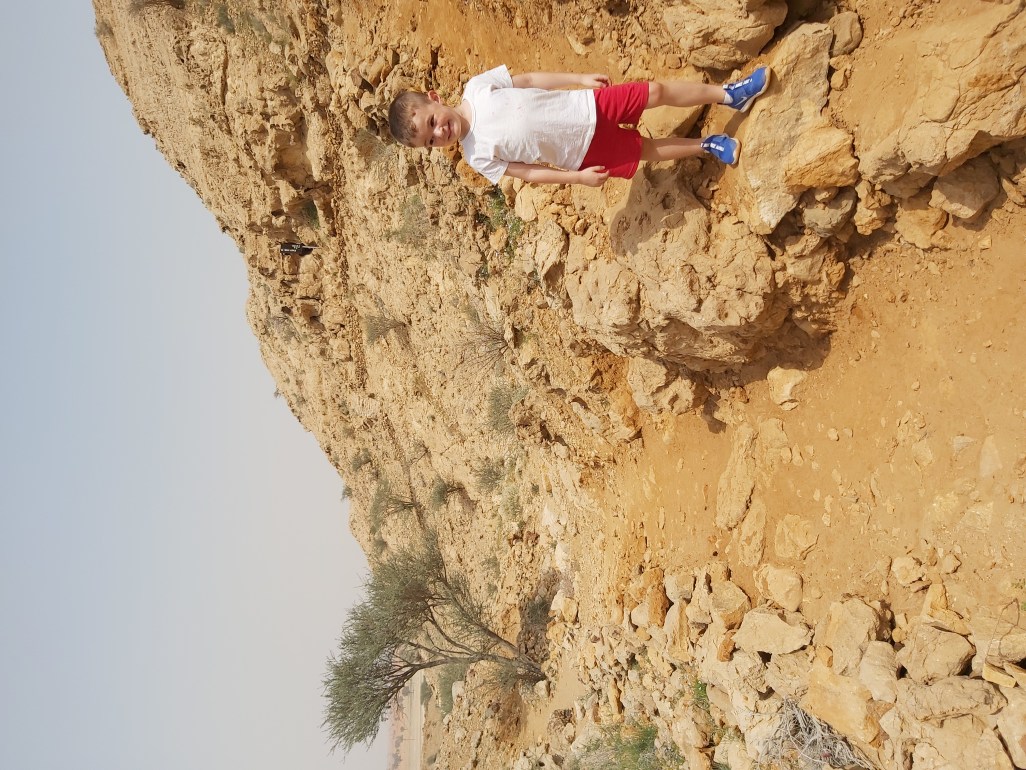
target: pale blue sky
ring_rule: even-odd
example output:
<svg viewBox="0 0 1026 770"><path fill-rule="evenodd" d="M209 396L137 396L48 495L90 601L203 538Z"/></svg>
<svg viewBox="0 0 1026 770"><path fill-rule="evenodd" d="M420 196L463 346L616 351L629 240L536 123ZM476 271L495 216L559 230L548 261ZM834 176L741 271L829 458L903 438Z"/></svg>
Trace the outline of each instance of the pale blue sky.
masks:
<svg viewBox="0 0 1026 770"><path fill-rule="evenodd" d="M194 194L139 129L94 40L91 3L20 3L7 13L0 59L4 98L0 334L2 421L0 431L0 766L6 770L161 770L375 768L384 764L384 750L329 757L321 728L321 677L349 606L355 599L366 562L349 533L340 480L316 445L278 398L244 317L246 282L243 259Z"/></svg>

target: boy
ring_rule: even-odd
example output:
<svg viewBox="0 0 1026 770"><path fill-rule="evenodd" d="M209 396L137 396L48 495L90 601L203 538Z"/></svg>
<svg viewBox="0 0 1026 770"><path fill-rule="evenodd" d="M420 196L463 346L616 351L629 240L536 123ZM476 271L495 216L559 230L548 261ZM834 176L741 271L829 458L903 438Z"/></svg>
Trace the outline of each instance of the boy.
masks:
<svg viewBox="0 0 1026 770"><path fill-rule="evenodd" d="M771 71L762 66L745 79L721 86L682 81L660 82L632 82L612 86L602 74L528 73L512 76L504 65L469 79L461 103L454 108L443 104L436 93L403 92L394 99L389 112L390 129L395 139L408 147L447 147L460 140L466 162L494 184L506 175L537 183L601 185L610 177L632 178L641 160L654 161L682 159L707 153L730 166L737 163L740 147L737 141L721 133L701 139L671 137L655 139L643 137L635 128L625 128L620 124L637 125L644 110L663 105L683 107L723 103L743 113L768 87ZM577 85L591 90L552 90Z"/></svg>

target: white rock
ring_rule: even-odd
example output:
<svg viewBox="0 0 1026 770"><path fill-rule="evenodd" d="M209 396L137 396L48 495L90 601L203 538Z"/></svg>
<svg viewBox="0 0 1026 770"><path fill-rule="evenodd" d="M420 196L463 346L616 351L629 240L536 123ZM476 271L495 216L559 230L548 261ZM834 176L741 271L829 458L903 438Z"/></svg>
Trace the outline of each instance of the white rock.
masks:
<svg viewBox="0 0 1026 770"><path fill-rule="evenodd" d="M812 637L812 630L803 623L792 624L783 619L778 612L768 608L756 608L747 613L734 636L734 642L738 648L755 653L785 654L793 652L807 645Z"/></svg>
<svg viewBox="0 0 1026 770"><path fill-rule="evenodd" d="M756 584L759 588L770 600L784 609L792 612L797 610L801 603L803 596L803 585L802 578L795 572L789 569L767 564L755 571Z"/></svg>
<svg viewBox="0 0 1026 770"><path fill-rule="evenodd" d="M898 662L907 670L909 677L918 682L926 684L961 673L975 654L975 649L969 641L960 635L943 631L921 623L917 623L905 646L897 655Z"/></svg>
<svg viewBox="0 0 1026 770"><path fill-rule="evenodd" d="M1021 769L1026 768L1026 692L1021 688L1001 688L1001 693L1007 700L1007 706L997 714L996 720L999 733L1009 751L1012 761L1016 767Z"/></svg>
<svg viewBox="0 0 1026 770"><path fill-rule="evenodd" d="M766 375L772 401L786 410L794 409L798 404L796 390L806 376L801 370L775 367Z"/></svg>
<svg viewBox="0 0 1026 770"><path fill-rule="evenodd" d="M887 703L895 703L897 696L897 673L898 667L895 651L891 644L881 641L870 641L858 666L858 678L869 690L874 700Z"/></svg>
<svg viewBox="0 0 1026 770"><path fill-rule="evenodd" d="M836 602L831 605L825 619L817 628L816 645L828 647L833 653L832 667L835 672L846 675L856 674L864 651L870 642L880 639L882 632L882 624L879 612L855 597L841 602Z"/></svg>

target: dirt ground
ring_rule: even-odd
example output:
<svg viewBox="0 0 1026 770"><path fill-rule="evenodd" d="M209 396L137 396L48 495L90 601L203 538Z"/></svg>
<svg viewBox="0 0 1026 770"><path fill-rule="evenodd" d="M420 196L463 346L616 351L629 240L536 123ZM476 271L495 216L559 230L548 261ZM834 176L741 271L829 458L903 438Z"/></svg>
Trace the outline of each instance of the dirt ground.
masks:
<svg viewBox="0 0 1026 770"><path fill-rule="evenodd" d="M1020 373L1026 360L1026 328L1019 317L1026 280L1026 212L1002 195L977 223L948 223L946 247L924 251L903 244L889 229L850 244L844 296L833 335L736 373L737 388L704 413L650 422L620 461L592 471L589 485L603 504L605 516L578 529L573 551L598 554L598 560L578 563L577 583L594 589L578 597L582 625L619 622L621 589L641 565L684 571L716 558L728 560L734 580L755 596L753 570L739 559L729 532L716 527L716 495L739 423L779 419L788 442L779 459L759 468L766 513L764 562L793 567L805 580L804 615L815 624L831 603L848 594L882 601L898 614L922 603L913 590L895 590L890 560L911 553L930 565L953 553L960 565L947 585L952 608L966 615L985 608L998 615L1017 611L1026 574L1026 544L1020 535L1026 522L1026 386ZM455 1L403 2L396 8L414 40L441 52L439 73L452 72L454 92L461 74L505 62L512 71L568 68L608 73L616 79L678 76L663 56L645 47L631 63L604 57L599 46L579 57L564 34L534 34L538 24L497 29L484 13ZM878 29L898 26L917 3L897 15L885 2L859 4L867 40L856 54L866 73L837 95L855 131L872 131L877 112L901 110L900 76L885 101L880 99L883 80L900 70L901 46L874 43ZM797 391L798 406L787 412L771 400L765 374L775 365L802 370L806 376ZM813 545L800 558L785 558L774 543L778 525L788 515L808 524ZM545 733L548 712L523 719L520 739L527 744ZM570 676L559 682L552 703L569 703L582 686ZM556 8L538 13L560 28L573 29ZM931 3L919 3L917 9L929 19Z"/></svg>

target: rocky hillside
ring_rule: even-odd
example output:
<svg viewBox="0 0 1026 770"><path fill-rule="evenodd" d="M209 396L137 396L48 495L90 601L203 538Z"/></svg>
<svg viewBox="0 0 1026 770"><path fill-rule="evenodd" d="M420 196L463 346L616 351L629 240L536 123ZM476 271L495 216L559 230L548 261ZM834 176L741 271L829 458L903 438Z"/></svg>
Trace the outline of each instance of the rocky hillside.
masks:
<svg viewBox="0 0 1026 770"><path fill-rule="evenodd" d="M281 394L341 474L352 496L352 531L370 555L380 555L430 527L440 531L452 564L476 576L513 636L529 604L556 599L549 643L554 689L532 695L519 731L493 729L473 747L451 737L496 718L483 704L464 698L448 720L439 756L454 767L517 756L540 733L549 736L518 761L547 763L587 739L589 725L631 717L654 721L695 767L769 759L780 716L796 702L846 736L867 762L886 767L1026 767L1025 622L997 611L1015 604L1026 555L1015 534L1023 524L1023 388L1016 385L1017 330L995 321L978 341L992 373L965 386L986 405L975 423L966 405L930 420L951 395L945 344L970 332L937 326L926 347L888 348L878 329L900 309L920 321L937 295L984 311L984 285L1000 296L1020 276L1026 191L1026 3L953 0L802 2L625 0L606 4L435 0L340 4L306 0L95 0L98 39L140 125L238 243L250 273L248 318ZM721 107L646 113L642 131L737 135L745 148L736 170L701 160L649 165L632 181L613 180L598 190L483 184L457 155L399 149L389 138L383 115L397 90L433 88L455 101L468 75L503 62L514 70L606 71L613 79L729 79L763 62L774 68L774 85L746 116ZM862 403L856 362L867 361L893 382L914 362L923 373L896 402ZM558 735L541 729L576 667L587 686ZM896 464L919 474L914 493L881 475ZM655 483L660 445L674 446L673 471ZM1008 261L980 276L997 244L1008 246ZM879 552L849 548L859 537L880 537ZM831 512L862 527L828 532ZM928 532L918 522L939 504L938 524ZM286 242L314 246L306 255L281 253ZM693 703L696 681L709 693L706 709ZM854 329L878 335L847 350ZM943 457L935 436L960 436ZM970 482L955 483L966 462L975 463ZM677 525L682 539L656 546Z"/></svg>

